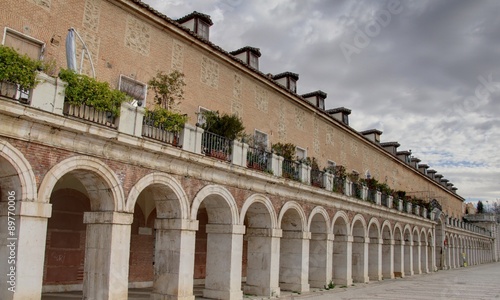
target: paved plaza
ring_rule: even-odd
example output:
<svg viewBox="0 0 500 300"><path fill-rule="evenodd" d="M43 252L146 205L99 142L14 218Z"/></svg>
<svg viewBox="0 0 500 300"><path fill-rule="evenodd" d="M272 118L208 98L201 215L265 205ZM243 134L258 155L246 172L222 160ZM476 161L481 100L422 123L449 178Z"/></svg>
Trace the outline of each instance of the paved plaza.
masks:
<svg viewBox="0 0 500 300"><path fill-rule="evenodd" d="M328 291L315 289L308 293L301 295L283 291L281 299L308 300L324 300L328 299L351 300L357 299L412 300L464 299L471 300L500 299L500 262L437 272L429 274L415 275L410 277L387 280L365 284L355 284L349 288L337 286L333 289ZM42 300L82 299L81 292L73 293L43 294ZM129 300L149 299L150 289L134 289L129 291ZM268 298L253 297L249 295L244 295L244 299L255 300ZM201 295L202 287L195 287L195 295ZM205 299L197 296L196 300Z"/></svg>

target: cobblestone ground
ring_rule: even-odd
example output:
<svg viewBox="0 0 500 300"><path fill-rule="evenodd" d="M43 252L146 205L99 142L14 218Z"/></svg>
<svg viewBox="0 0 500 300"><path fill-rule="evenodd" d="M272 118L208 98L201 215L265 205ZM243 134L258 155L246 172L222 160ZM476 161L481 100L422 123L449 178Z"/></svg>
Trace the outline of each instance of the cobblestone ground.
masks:
<svg viewBox="0 0 500 300"><path fill-rule="evenodd" d="M359 300L363 299L370 300L380 299L387 300L442 300L454 300L458 299L475 300L481 300L500 299L500 262L482 265L436 272L428 274L416 275L410 277L387 280L365 284L358 284L348 287L341 287L337 286L331 290L315 290L301 295L294 293L282 292L281 300L329 300L333 299L346 300ZM43 295L42 300L82 299L81 293L67 293L47 294ZM149 299L150 289L132 289L129 293L129 300ZM195 295L201 295L202 287L198 285L195 289ZM264 298L244 295L244 299L255 300ZM197 296L196 300L205 299Z"/></svg>

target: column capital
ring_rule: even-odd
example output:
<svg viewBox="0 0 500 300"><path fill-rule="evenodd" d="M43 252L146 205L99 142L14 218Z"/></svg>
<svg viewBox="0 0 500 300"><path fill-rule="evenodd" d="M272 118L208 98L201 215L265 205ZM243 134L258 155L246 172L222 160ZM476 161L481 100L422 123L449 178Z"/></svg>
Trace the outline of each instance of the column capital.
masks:
<svg viewBox="0 0 500 300"><path fill-rule="evenodd" d="M245 226L243 225L223 224L207 224L206 227L206 233L211 234L241 234L241 235L245 234Z"/></svg>
<svg viewBox="0 0 500 300"><path fill-rule="evenodd" d="M110 211L108 212L84 212L84 218L83 222L86 224L117 224L128 225L132 224L133 220L133 214L129 213L126 213Z"/></svg>
<svg viewBox="0 0 500 300"><path fill-rule="evenodd" d="M10 211L19 216L34 217L43 218L50 218L52 210L52 204L43 202L25 201L16 201L15 211ZM7 216L9 211L8 209L9 207L8 202L0 202L0 216Z"/></svg>
<svg viewBox="0 0 500 300"><path fill-rule="evenodd" d="M154 227L155 229L168 230L176 230L197 231L198 229L199 221L197 220L183 219L167 219L157 218L155 221Z"/></svg>

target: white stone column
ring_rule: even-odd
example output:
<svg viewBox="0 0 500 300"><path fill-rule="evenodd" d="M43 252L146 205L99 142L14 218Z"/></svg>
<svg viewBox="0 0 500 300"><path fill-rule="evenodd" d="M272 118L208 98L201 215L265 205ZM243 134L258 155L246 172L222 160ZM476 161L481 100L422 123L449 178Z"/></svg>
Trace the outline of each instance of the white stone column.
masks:
<svg viewBox="0 0 500 300"><path fill-rule="evenodd" d="M333 255L332 259L333 265L333 280L335 284L345 285L347 286L352 285L352 248L353 236L343 236L335 235L333 243Z"/></svg>
<svg viewBox="0 0 500 300"><path fill-rule="evenodd" d="M348 179L346 177L344 189L345 191L345 195L348 196L352 196L352 182Z"/></svg>
<svg viewBox="0 0 500 300"><path fill-rule="evenodd" d="M282 176L283 162L284 158L273 153L272 152L271 159L271 168L273 172L274 175L280 177Z"/></svg>
<svg viewBox="0 0 500 300"><path fill-rule="evenodd" d="M114 212L84 212L84 222L87 226L84 273L83 294L83 299L94 300L114 299L118 300L127 299L128 295L128 278L129 264L131 224L133 220L133 214Z"/></svg>
<svg viewBox="0 0 500 300"><path fill-rule="evenodd" d="M135 107L131 104L127 102L122 102L120 109L120 115L117 121L117 130L122 133L133 135L137 137L142 137L142 131L143 121L145 110L143 107Z"/></svg>
<svg viewBox="0 0 500 300"><path fill-rule="evenodd" d="M359 282L364 283L369 282L368 273L368 252L369 238L361 237L354 236L352 244L352 276L354 282Z"/></svg>
<svg viewBox="0 0 500 300"><path fill-rule="evenodd" d="M300 181L303 183L310 185L311 183L311 167L305 164L301 163L299 166L299 171Z"/></svg>
<svg viewBox="0 0 500 300"><path fill-rule="evenodd" d="M30 93L30 106L44 110L59 115L63 115L63 109L65 93L65 89L67 85L66 82L57 77L52 77L42 72L37 72L36 79L39 83Z"/></svg>
<svg viewBox="0 0 500 300"><path fill-rule="evenodd" d="M233 149L231 156L231 160L232 164L244 167L247 167L247 155L249 147L248 144L240 142L236 140L232 141Z"/></svg>
<svg viewBox="0 0 500 300"><path fill-rule="evenodd" d="M280 239L283 232L279 229L268 229L246 228L246 234L248 241L247 258L247 279L244 288L245 294L249 294L268 297L280 297L279 279Z"/></svg>
<svg viewBox="0 0 500 300"><path fill-rule="evenodd" d="M280 251L280 277L279 275L280 287L283 290L302 292L300 293L309 291L308 274L309 276L309 240L311 236L310 232L283 231L283 236L281 240Z"/></svg>
<svg viewBox="0 0 500 300"><path fill-rule="evenodd" d="M312 234L310 242L309 250L309 283L311 287L322 288L328 285L332 279L332 251L334 235L332 234Z"/></svg>
<svg viewBox="0 0 500 300"><path fill-rule="evenodd" d="M382 275L383 279L393 279L394 277L394 240L388 239L387 240L383 240L383 244L381 245L382 249Z"/></svg>
<svg viewBox="0 0 500 300"><path fill-rule="evenodd" d="M215 224L206 224L207 240L207 249L206 268L207 272L205 280L205 288L203 291L203 297L207 298L222 299L242 299L243 295L241 288L242 260L243 240L243 236L245 232L245 226L241 225Z"/></svg>
<svg viewBox="0 0 500 300"><path fill-rule="evenodd" d="M183 150L199 154L202 154L202 137L204 130L200 127L194 126L186 123L181 133L180 137L180 141L179 141L182 146Z"/></svg>
<svg viewBox="0 0 500 300"><path fill-rule="evenodd" d="M41 295L47 231L47 223L48 219L51 215L51 204L46 203L19 201L22 199L16 199L16 204L10 207L16 207L14 211L9 207L8 202L0 202L0 270L2 277L0 281L0 299L11 300L40 299ZM15 227L14 231L10 231L12 225ZM9 220L14 223L8 224ZM15 236L9 233L14 232ZM9 212L14 213L9 216ZM15 278L11 281L13 275Z"/></svg>
<svg viewBox="0 0 500 300"><path fill-rule="evenodd" d="M369 243L368 248L369 248L368 265L368 275L370 281L378 281L382 280L382 249L383 239L375 238L368 238Z"/></svg>
<svg viewBox="0 0 500 300"><path fill-rule="evenodd" d="M413 242L411 241L405 241L404 252L404 271L406 276L410 276L414 275L413 264Z"/></svg>
<svg viewBox="0 0 500 300"><path fill-rule="evenodd" d="M324 184L325 186L325 190L330 191L334 190L333 189L334 179L334 175L328 172L325 172L323 175Z"/></svg>
<svg viewBox="0 0 500 300"><path fill-rule="evenodd" d="M151 296L150 300L194 300L193 289L194 256L195 252L195 236L198 229L198 221L179 219L156 219L155 224L156 234L154 270L155 274Z"/></svg>
<svg viewBox="0 0 500 300"><path fill-rule="evenodd" d="M404 241L395 241L393 249L394 249L394 273L400 273L398 274L401 278L405 277L405 270L404 268L405 264ZM393 276L397 277L396 274Z"/></svg>

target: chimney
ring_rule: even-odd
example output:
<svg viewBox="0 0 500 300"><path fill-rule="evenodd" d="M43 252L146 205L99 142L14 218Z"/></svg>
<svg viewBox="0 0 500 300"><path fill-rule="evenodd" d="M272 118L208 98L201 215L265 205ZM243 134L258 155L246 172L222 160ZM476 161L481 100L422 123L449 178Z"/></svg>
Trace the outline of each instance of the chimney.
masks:
<svg viewBox="0 0 500 300"><path fill-rule="evenodd" d="M394 155L397 155L397 148L401 145L397 142L385 142L380 144L385 150Z"/></svg>
<svg viewBox="0 0 500 300"><path fill-rule="evenodd" d="M397 151L396 154L398 158L407 164L410 164L410 161L411 151L406 150L404 151Z"/></svg>
<svg viewBox="0 0 500 300"><path fill-rule="evenodd" d="M441 183L441 178L443 178L443 175L439 174L435 174L434 179L436 182Z"/></svg>
<svg viewBox="0 0 500 300"><path fill-rule="evenodd" d="M456 191L459 189L455 187L453 187L451 188L452 192L456 194Z"/></svg>
<svg viewBox="0 0 500 300"><path fill-rule="evenodd" d="M179 24L195 33L200 37L208 41L209 39L209 29L213 24L213 23L209 15L208 15L194 11L194 12L176 20Z"/></svg>
<svg viewBox="0 0 500 300"><path fill-rule="evenodd" d="M324 92L320 90L313 92L302 95L303 98L307 101L314 105L318 108L322 110L325 110L325 100L327 96L328 95Z"/></svg>
<svg viewBox="0 0 500 300"><path fill-rule="evenodd" d="M447 187L447 184L449 180L444 178L443 177L440 181L441 184L445 187Z"/></svg>
<svg viewBox="0 0 500 300"><path fill-rule="evenodd" d="M351 114L351 110L344 107L339 107L341 108L330 109L325 111L332 117L332 118L337 120L345 124L345 125L349 125L349 120L348 116Z"/></svg>
<svg viewBox="0 0 500 300"><path fill-rule="evenodd" d="M261 49L248 46L247 46L231 52L230 53L230 54L241 60L246 64L251 67L252 67L257 70L259 69L259 59L261 56L260 50Z"/></svg>
<svg viewBox="0 0 500 300"><path fill-rule="evenodd" d="M437 172L437 171L432 169L428 169L427 171L427 175L432 179L434 179L435 175Z"/></svg>
<svg viewBox="0 0 500 300"><path fill-rule="evenodd" d="M379 144L380 142L380 136L382 135L382 131L380 131L376 129L372 129L368 130L360 132L363 136L371 141Z"/></svg>
<svg viewBox="0 0 500 300"><path fill-rule="evenodd" d="M277 74L273 76L273 80L282 85L289 90L294 93L298 92L297 91L297 82L300 76L296 73L289 72L285 72L283 73Z"/></svg>
<svg viewBox="0 0 500 300"><path fill-rule="evenodd" d="M426 164L418 164L418 170L425 175L427 175L427 169L430 167Z"/></svg>
<svg viewBox="0 0 500 300"><path fill-rule="evenodd" d="M411 157L410 162L411 166L412 166L416 169L418 170L418 164L421 160L415 157Z"/></svg>

